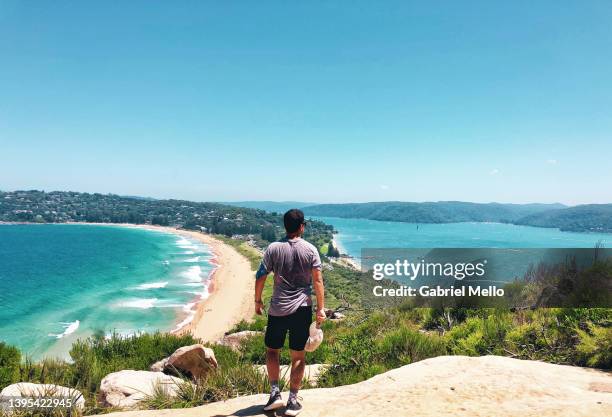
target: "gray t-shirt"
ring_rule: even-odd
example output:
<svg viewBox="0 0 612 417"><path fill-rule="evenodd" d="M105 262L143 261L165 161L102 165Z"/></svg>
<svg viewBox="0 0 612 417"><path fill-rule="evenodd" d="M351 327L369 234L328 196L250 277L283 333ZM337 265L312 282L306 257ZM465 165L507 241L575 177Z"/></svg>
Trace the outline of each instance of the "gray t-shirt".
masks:
<svg viewBox="0 0 612 417"><path fill-rule="evenodd" d="M311 244L301 238L290 239L286 238L269 245L264 254L261 266L268 272L274 272L274 285L273 294L270 305L269 314L273 316L285 316L293 313L301 306L312 305L311 295L312 291L312 269L321 269L321 261L317 249Z"/></svg>

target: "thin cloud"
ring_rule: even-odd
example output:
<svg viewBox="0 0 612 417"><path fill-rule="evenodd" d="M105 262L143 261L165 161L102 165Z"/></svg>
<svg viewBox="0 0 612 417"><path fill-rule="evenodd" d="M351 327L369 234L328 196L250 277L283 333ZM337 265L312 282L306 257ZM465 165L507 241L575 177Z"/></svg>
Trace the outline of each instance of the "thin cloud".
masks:
<svg viewBox="0 0 612 417"><path fill-rule="evenodd" d="M555 165L559 162L555 159L549 159L548 158L547 163L551 165Z"/></svg>
<svg viewBox="0 0 612 417"><path fill-rule="evenodd" d="M499 169L493 169L488 173L491 175L495 175L499 174L500 170L499 172Z"/></svg>
<svg viewBox="0 0 612 417"><path fill-rule="evenodd" d="M381 184L380 187L381 190L388 190L390 188L389 185Z"/></svg>

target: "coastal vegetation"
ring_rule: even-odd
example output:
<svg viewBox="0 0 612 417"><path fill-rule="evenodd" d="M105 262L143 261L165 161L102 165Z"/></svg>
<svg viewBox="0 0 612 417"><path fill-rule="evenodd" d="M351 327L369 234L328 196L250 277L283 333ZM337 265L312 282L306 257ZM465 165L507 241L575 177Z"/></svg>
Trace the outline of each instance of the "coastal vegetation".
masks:
<svg viewBox="0 0 612 417"><path fill-rule="evenodd" d="M57 191L49 192L31 190L29 191L0 192L0 222L56 223L77 222L147 224L176 227L232 237L237 236L252 240L262 245L272 242L283 236L282 214L267 212L263 210L238 207L208 202L193 202L181 200L162 200L132 197L126 197L110 194L96 194ZM305 237L319 247L332 240L333 227L322 222L313 220L309 222L309 226Z"/></svg>
<svg viewBox="0 0 612 417"><path fill-rule="evenodd" d="M566 207L560 204L508 204L490 203L486 204L449 201L451 202L427 202L423 203L405 202L382 202L314 205L302 208L307 215L348 218L358 218L374 220L414 223L494 222L541 227L558 228L563 231L586 232L612 232L612 204L597 204Z"/></svg>

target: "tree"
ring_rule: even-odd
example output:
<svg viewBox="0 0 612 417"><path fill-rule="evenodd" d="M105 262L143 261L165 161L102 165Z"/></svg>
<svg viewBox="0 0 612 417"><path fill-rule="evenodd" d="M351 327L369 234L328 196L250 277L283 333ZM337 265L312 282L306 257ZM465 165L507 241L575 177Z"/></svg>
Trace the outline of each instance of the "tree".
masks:
<svg viewBox="0 0 612 417"><path fill-rule="evenodd" d="M340 255L340 253L338 249L334 244L333 240L328 243L328 247L327 256L330 257L339 257Z"/></svg>

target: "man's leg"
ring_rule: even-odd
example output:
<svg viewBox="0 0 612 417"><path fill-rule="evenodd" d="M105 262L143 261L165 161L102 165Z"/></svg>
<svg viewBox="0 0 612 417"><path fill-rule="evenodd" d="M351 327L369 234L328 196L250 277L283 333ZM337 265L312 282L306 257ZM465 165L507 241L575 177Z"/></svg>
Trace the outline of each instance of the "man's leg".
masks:
<svg viewBox="0 0 612 417"><path fill-rule="evenodd" d="M305 350L298 351L290 350L291 362L290 388L290 392L297 394L301 386L302 381L304 376L305 366Z"/></svg>
<svg viewBox="0 0 612 417"><path fill-rule="evenodd" d="M289 398L287 402L287 407L285 413L288 416L296 416L301 412L302 408L301 404L298 401L297 395L304 375L305 367L305 350L296 350L290 349L291 361L290 390Z"/></svg>
<svg viewBox="0 0 612 417"><path fill-rule="evenodd" d="M297 398L297 394L300 389L305 370L305 346L307 342L309 334L309 327L312 321L312 308L309 306L304 306L299 308L292 316L292 320L289 332L289 343L291 360L290 393L285 414L288 416L295 416L301 412L302 407Z"/></svg>
<svg viewBox="0 0 612 417"><path fill-rule="evenodd" d="M271 388L270 393L270 397L267 403L264 407L264 411L270 411L284 406L281 395L279 386L280 350L284 343L286 335L286 329L283 325L282 320L273 316L269 316L268 321L265 338L266 350L266 365Z"/></svg>
<svg viewBox="0 0 612 417"><path fill-rule="evenodd" d="M279 362L280 356L280 349L267 348L266 353L266 363L268 374L269 381L272 386L275 384L278 386L279 376L279 370L280 366Z"/></svg>

